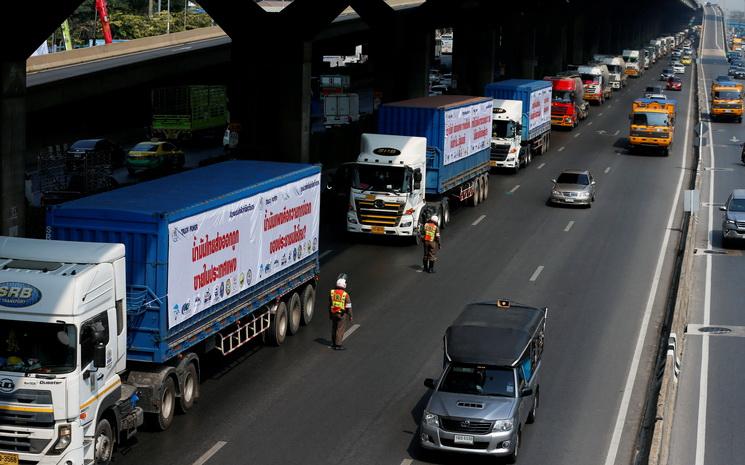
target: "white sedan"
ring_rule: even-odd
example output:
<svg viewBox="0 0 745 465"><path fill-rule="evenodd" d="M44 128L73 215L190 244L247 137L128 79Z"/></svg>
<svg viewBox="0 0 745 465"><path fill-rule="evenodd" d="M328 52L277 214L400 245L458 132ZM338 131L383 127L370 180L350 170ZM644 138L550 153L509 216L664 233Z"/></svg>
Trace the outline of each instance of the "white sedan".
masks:
<svg viewBox="0 0 745 465"><path fill-rule="evenodd" d="M674 72L675 73L685 74L685 67L682 63L678 62L671 62L670 66Z"/></svg>

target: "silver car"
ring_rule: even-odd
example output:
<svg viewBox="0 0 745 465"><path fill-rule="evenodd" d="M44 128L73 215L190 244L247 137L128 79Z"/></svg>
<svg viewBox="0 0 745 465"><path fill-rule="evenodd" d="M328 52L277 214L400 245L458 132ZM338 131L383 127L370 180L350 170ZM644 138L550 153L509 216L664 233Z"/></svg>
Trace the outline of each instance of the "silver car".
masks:
<svg viewBox="0 0 745 465"><path fill-rule="evenodd" d="M722 225L722 246L726 248L731 245L732 241L738 239L745 239L745 189L735 189L730 195L725 205L720 207L724 214Z"/></svg>
<svg viewBox="0 0 745 465"><path fill-rule="evenodd" d="M557 179L551 180L554 184L550 195L549 202L553 204L578 205L583 205L589 208L595 200L596 188L596 183L589 170L566 170L561 173Z"/></svg>

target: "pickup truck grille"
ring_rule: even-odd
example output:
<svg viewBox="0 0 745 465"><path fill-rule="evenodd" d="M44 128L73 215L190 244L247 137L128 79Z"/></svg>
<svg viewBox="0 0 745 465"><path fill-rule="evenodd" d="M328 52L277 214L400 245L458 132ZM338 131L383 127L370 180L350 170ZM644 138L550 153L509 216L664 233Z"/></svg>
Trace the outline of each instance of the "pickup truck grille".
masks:
<svg viewBox="0 0 745 465"><path fill-rule="evenodd" d="M441 418L442 429L449 432L475 434L485 435L491 432L493 425L493 421L487 421L452 418Z"/></svg>
<svg viewBox="0 0 745 465"><path fill-rule="evenodd" d="M355 200L358 217L360 224L376 226L396 226L399 224L405 204L396 202L387 202L381 199L373 200L357 199Z"/></svg>
<svg viewBox="0 0 745 465"><path fill-rule="evenodd" d="M491 147L490 159L497 161L505 161L509 153L510 145L492 144Z"/></svg>

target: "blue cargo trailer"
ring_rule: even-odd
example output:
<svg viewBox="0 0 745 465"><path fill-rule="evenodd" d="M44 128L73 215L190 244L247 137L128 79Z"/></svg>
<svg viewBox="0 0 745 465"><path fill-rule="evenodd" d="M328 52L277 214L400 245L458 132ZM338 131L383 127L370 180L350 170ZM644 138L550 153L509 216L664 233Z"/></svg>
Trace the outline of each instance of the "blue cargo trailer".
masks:
<svg viewBox="0 0 745 465"><path fill-rule="evenodd" d="M198 370L200 354L215 349L225 355L258 336L265 334L274 345L282 344L287 333L294 334L302 323L307 324L313 316L315 285L319 272L318 233L320 202L320 167L313 165L254 161L229 161L130 186L52 207L47 214L47 238L83 242L123 243L126 251L128 382L139 390L144 410L157 415L161 412L161 395L165 381L172 378L179 394L192 365Z"/></svg>

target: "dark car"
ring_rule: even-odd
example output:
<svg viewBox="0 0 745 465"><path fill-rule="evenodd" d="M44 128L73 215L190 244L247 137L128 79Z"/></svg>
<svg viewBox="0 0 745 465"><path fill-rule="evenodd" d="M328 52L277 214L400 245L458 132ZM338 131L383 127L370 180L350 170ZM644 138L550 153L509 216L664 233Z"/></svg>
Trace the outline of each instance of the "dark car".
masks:
<svg viewBox="0 0 745 465"><path fill-rule="evenodd" d="M731 76L736 79L745 79L745 68L735 68L732 73Z"/></svg>
<svg viewBox="0 0 745 465"><path fill-rule="evenodd" d="M664 68L660 76L660 80L662 81L666 81L670 78L675 76L675 72L672 69L668 68Z"/></svg>
<svg viewBox="0 0 745 465"><path fill-rule="evenodd" d="M110 164L115 167L123 166L125 159L125 152L119 145L107 139L100 138L98 139L89 139L79 140L72 144L67 151L66 156L66 164L71 165L85 163L97 165Z"/></svg>

